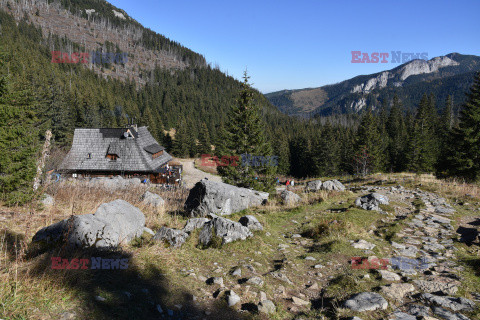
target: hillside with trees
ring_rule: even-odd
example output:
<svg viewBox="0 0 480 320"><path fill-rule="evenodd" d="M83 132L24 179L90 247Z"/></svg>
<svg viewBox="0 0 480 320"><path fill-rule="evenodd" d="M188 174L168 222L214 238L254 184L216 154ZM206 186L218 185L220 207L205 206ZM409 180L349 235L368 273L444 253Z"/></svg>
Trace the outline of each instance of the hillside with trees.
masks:
<svg viewBox="0 0 480 320"><path fill-rule="evenodd" d="M237 105L238 94L242 89L242 83L207 64L201 63L202 57L158 35L150 37L153 42L144 41L143 45L159 52L170 46L176 47L175 54L184 56L185 65L177 68L157 66L145 74L144 83L108 76L107 69L114 67L106 64L86 67L81 64L51 63L51 51L68 47L81 52L85 47L64 37L50 33L37 26L27 14L17 22L10 12L0 11L2 66L0 71L4 81L5 93L23 95L23 107L28 109L20 118L11 113L9 107L3 110L4 125L10 118L21 122L28 136L10 130L8 134L21 136L32 143L33 149L26 150L22 157L33 156L44 138L46 129L52 130L54 151L61 156L70 147L74 128L109 127L122 126L133 120L140 125L147 125L155 138L177 157L194 157L210 151L220 156L221 147L213 151L212 146L220 146L223 139L220 133L228 127L228 111ZM459 106L455 107L455 97L435 94L417 84L416 91L407 99L401 98L406 92L393 90L381 100L381 108L367 108L359 114L340 115L302 120L286 116L278 111L262 94L253 89L251 97L265 123L264 134L278 160L277 174L298 177L409 171L418 173L435 171L448 175L442 155L452 146L448 133L459 126L458 113ZM35 160L29 159L25 167L26 173L17 173L20 179L29 180ZM15 170L7 156L1 172L10 172ZM3 194L16 191L8 186L11 180L3 179ZM4 96L2 104L11 106L21 101ZM51 159L46 168L55 170L59 160ZM17 147L6 143L1 147L7 151ZM120 27L126 21L121 18L116 26ZM413 102L413 106L406 109L404 104ZM166 132L175 132L175 137Z"/></svg>

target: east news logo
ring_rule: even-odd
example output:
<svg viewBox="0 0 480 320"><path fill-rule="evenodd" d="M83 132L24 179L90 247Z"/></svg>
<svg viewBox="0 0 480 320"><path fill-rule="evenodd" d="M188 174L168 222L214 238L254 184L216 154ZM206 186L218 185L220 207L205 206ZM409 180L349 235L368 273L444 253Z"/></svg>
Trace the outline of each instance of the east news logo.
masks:
<svg viewBox="0 0 480 320"><path fill-rule="evenodd" d="M70 260L59 257L51 257L52 265L52 269L84 269L94 269L111 270L120 269L124 270L128 268L128 258L117 259L113 259L98 257L93 257L89 259L81 259L75 258Z"/></svg>
<svg viewBox="0 0 480 320"><path fill-rule="evenodd" d="M351 51L352 58L351 63L388 63L388 59L390 56L388 52L374 52L370 54L366 52L356 51ZM405 63L417 59L428 60L428 52L418 53L410 53L398 51L391 51L391 63Z"/></svg>

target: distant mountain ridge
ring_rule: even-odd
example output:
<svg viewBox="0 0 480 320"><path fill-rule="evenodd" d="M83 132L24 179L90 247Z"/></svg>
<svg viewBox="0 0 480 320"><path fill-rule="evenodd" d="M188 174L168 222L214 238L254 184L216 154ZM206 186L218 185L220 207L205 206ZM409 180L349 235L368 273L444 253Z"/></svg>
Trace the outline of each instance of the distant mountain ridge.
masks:
<svg viewBox="0 0 480 320"><path fill-rule="evenodd" d="M383 99L391 99L395 93L399 96L402 103L407 110L413 108L423 93L433 92L439 101L444 101L447 95L453 95L454 104L461 104L465 98L464 94L472 83L474 73L480 69L480 56L464 55L457 53L451 53L445 56L436 57L429 60L413 60L392 69L368 75L363 75L335 84L320 87L295 90L284 90L266 94L267 98L285 114L303 117L342 114L359 113L369 106L376 108L380 106Z"/></svg>

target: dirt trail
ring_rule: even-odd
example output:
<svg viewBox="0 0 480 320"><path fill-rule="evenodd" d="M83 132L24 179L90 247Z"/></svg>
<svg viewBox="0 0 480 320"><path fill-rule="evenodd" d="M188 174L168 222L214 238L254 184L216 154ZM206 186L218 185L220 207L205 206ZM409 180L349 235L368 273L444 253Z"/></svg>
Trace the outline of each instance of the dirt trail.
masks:
<svg viewBox="0 0 480 320"><path fill-rule="evenodd" d="M191 188L199 181L204 178L208 178L208 179L216 182L220 182L222 181L220 176L214 175L200 170L194 167L194 159L175 159L183 165L183 172L182 176L187 188Z"/></svg>

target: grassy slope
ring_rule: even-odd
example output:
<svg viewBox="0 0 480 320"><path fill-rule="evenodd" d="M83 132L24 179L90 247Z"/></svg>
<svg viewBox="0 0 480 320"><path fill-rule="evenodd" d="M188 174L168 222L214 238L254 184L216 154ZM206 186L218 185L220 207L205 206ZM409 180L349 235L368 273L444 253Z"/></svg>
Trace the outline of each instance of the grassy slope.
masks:
<svg viewBox="0 0 480 320"><path fill-rule="evenodd" d="M259 302L261 290L277 305L277 312L271 319L288 319L295 313L302 313L310 318L323 316L334 318L331 309L335 310L343 299L353 293L377 288L384 284L373 270L352 270L348 262L352 256L362 256L362 250L352 248L348 240L363 239L378 245L372 250L377 257L388 257L392 249L387 242L407 221L396 223L391 217L354 208L352 204L357 195L351 192L337 193L304 194L305 205L293 208L283 207L274 201L266 207L235 214L229 218L236 220L245 213L255 215L264 226L264 231L256 232L253 238L216 248L201 249L197 247L196 235L191 236L181 249L172 249L150 241L147 236L111 255L129 258L129 268L125 270L102 271L88 270L51 270L51 256L84 257L103 255L97 252L72 253L55 251L21 259L22 245L28 246L32 234L40 227L72 214L93 212L97 204L118 198L122 198L141 208L147 217L147 226L156 229L165 224L171 227L182 227L187 219L179 215L186 193L161 193L168 203L166 211L157 212L142 205L138 199L143 190L139 189L111 194L73 187L56 190L56 206L43 211L32 208L36 215L29 215L27 207L13 210L14 216L2 212L2 228L0 239L0 317L7 319L51 319L66 311L73 312L81 319L152 319L158 317L157 303L165 310L170 309L177 314L194 314L213 319L263 318L257 314L248 312L236 313L239 305L230 310L223 299L224 292L219 285L207 285L201 277L222 276L226 289L232 289L243 298L241 302L245 309ZM480 292L478 248L458 243L458 257L466 268L462 273L464 287L457 294L469 297L467 292ZM402 183L409 187L417 186L444 194L452 202L470 192L475 198L469 197L472 208L479 200L477 187L458 184L444 184L417 177L409 177ZM375 176L373 180L356 182L360 184L380 181L384 184L395 183L403 176ZM253 276L260 276L266 282L262 287L238 283ZM277 268L291 280L293 285L274 278L269 273ZM387 311L362 314L363 319L376 319L392 311L391 303ZM474 213L466 206L458 206L457 220ZM294 305L291 300L292 295L312 303L304 307ZM412 204L394 202L389 209L414 208ZM241 267L243 276L239 279L229 274L237 266ZM18 241L17 251L13 245L16 232L20 240L26 235L26 242ZM338 308L337 315L347 316L354 314ZM102 302L94 300L97 295L107 299ZM319 289L307 289L316 282ZM305 260L307 256L315 257L316 261ZM295 234L303 234L302 238L291 237ZM333 308L321 309L323 299L324 305ZM319 263L323 268L312 268ZM124 291L132 294L129 299Z"/></svg>

